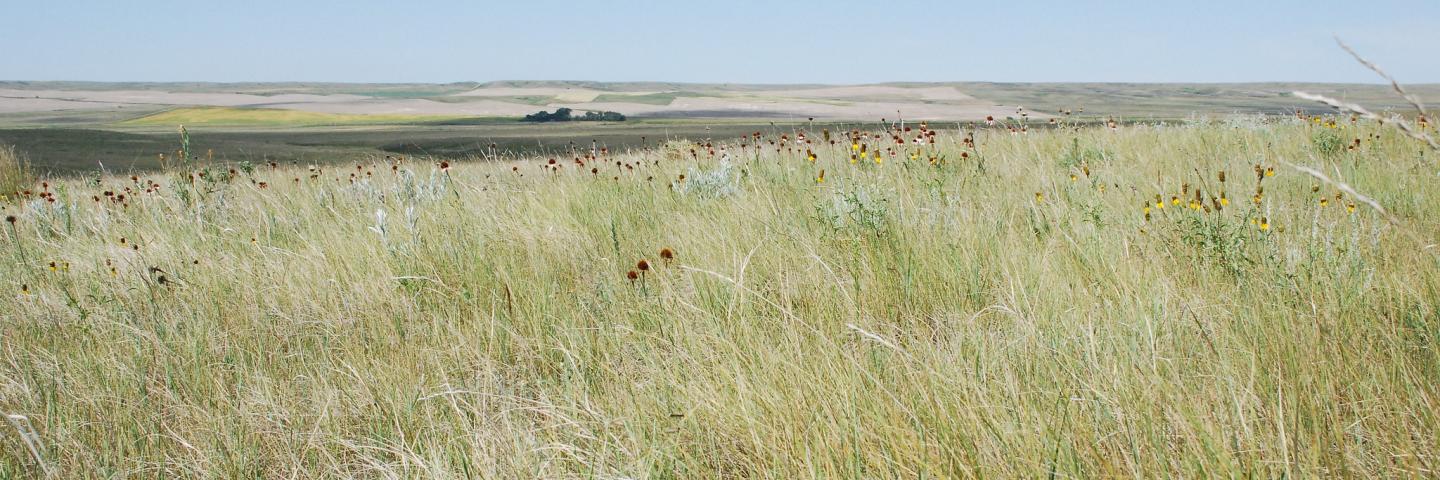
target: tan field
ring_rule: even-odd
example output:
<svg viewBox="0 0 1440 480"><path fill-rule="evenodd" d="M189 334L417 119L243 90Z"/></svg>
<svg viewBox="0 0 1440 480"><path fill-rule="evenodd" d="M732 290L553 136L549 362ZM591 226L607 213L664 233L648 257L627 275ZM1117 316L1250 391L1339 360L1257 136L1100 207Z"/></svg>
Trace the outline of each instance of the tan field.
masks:
<svg viewBox="0 0 1440 480"><path fill-rule="evenodd" d="M1320 92L1382 108L1402 108L1383 86L1335 84L1061 84L931 83L831 86L784 86L642 83L554 82L497 82L479 85L469 84L89 84L0 82L0 125L10 116L41 112L71 112L79 116L94 111L132 109L140 113L167 107L214 106L287 110L354 115L458 116L516 118L538 111L565 107L580 111L614 111L633 118L870 121L896 117L942 121L973 121L988 117L1017 117L1017 108L1025 107L1031 119L1044 120L1060 110L1090 108L1087 113L1098 118L1185 118L1194 114L1277 113L1315 109L1315 105L1289 96L1296 89ZM1411 90L1430 97L1440 93L1438 85L1415 85Z"/></svg>
<svg viewBox="0 0 1440 480"><path fill-rule="evenodd" d="M153 90L40 90L0 89L0 112L23 112L101 109L131 106L214 106L281 109L340 114L429 115L516 117L547 108L567 107L576 110L613 111L635 117L684 118L772 118L838 120L874 120L899 116L937 120L975 120L990 116L1014 115L1017 107L980 100L949 86L906 87L881 85L791 89L727 90L704 88L697 92L677 90L639 90L609 91L579 87L528 87L488 86L444 96L413 98L373 97L349 94L288 94L266 95L218 92L176 92Z"/></svg>

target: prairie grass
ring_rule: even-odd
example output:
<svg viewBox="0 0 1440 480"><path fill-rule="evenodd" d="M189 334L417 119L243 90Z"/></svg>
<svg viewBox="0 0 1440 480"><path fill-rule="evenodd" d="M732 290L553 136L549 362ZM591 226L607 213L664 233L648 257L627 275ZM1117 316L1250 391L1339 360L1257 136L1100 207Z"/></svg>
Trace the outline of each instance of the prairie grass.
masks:
<svg viewBox="0 0 1440 480"><path fill-rule="evenodd" d="M1440 238L1433 160L1412 140L1368 122L1330 117L1009 131L1003 126L941 131L811 132L670 144L648 150L456 164L374 158L320 168L206 166L147 177L58 180L50 197L5 205L0 271L0 411L29 418L41 461L65 477L833 478L1074 477L1423 477L1440 475L1440 255L1414 238ZM1375 199L1418 235L1401 235L1380 215L1280 162L1316 167ZM0 476L40 475L41 469L17 432L0 433ZM1311 138L1330 130L1353 146L1322 156ZM850 161L861 146L880 157Z"/></svg>
<svg viewBox="0 0 1440 480"><path fill-rule="evenodd" d="M9 198L29 187L36 181L29 161L24 154L12 145L0 145L0 194L1 198Z"/></svg>

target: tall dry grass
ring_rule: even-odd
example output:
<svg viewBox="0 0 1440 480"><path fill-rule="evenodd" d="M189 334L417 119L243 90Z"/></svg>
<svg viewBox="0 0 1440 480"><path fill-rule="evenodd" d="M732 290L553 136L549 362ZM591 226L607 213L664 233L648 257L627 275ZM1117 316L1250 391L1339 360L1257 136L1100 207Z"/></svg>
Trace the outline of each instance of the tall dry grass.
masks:
<svg viewBox="0 0 1440 480"><path fill-rule="evenodd" d="M25 189L32 187L35 182L35 178L28 158L13 145L0 145L0 194L7 198L14 197Z"/></svg>
<svg viewBox="0 0 1440 480"><path fill-rule="evenodd" d="M374 159L315 170L261 167L250 173L218 170L59 183L58 199L8 206L0 274L0 411L29 418L42 461L62 476L265 477L295 476L704 478L969 477L1433 477L1440 466L1440 271L1437 256L1349 197L1279 164L1301 162L1334 174L1422 232L1440 232L1440 198L1413 141L1369 122L1330 117L1047 129L1014 136L1002 127L938 133L935 144L894 145L889 131L863 141L867 151L895 148L898 155L853 162L845 132L795 148L796 132L700 145L679 144L577 162L568 158L443 165ZM41 470L17 434L0 435L0 473L29 476Z"/></svg>

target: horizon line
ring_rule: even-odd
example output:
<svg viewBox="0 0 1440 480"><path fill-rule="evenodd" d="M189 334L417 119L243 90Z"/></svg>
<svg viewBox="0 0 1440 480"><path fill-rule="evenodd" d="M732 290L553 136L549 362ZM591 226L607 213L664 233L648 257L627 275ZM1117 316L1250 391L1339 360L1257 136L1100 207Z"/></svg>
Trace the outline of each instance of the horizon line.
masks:
<svg viewBox="0 0 1440 480"><path fill-rule="evenodd" d="M0 83L83 83L106 84L203 84L226 85L261 84L333 84L356 85L446 85L473 84L478 87L490 84L524 82L547 83L602 84L667 84L704 86L713 85L778 86L861 86L911 84L932 84L936 85L953 84L1100 84L1123 85L1176 85L1187 84L1210 85L1293 84L1334 85L1389 86L1389 82L1382 80L1366 82L1345 82L1290 80L1218 81L1120 81L1116 80L1094 81L1086 80L1040 81L958 80L925 81L909 80L851 83L799 82L739 82L705 81L629 80L522 79L435 81L430 82L408 81L295 80L246 80L240 81L218 80L140 80L0 79ZM1418 86L1440 86L1440 82L1401 82L1401 85Z"/></svg>

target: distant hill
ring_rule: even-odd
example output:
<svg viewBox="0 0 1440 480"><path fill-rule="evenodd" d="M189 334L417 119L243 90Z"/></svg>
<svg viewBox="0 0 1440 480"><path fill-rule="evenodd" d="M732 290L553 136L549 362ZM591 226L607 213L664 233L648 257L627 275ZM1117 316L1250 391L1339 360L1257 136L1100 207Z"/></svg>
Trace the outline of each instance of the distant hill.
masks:
<svg viewBox="0 0 1440 480"><path fill-rule="evenodd" d="M518 118L541 109L568 108L577 112L612 111L637 119L727 118L731 119L867 121L896 117L959 121L1012 116L1023 106L1034 120L1065 109L1084 110L1087 115L1132 118L1182 118L1193 114L1280 113L1296 109L1323 110L1320 106L1291 97L1290 91L1303 90L1330 95L1383 110L1407 107L1386 86L1366 84L1249 83L1226 84L907 82L861 85L774 85L512 80L437 84L387 84L287 82L238 83L196 83L0 81L0 125L64 123L66 118L104 118L134 125L139 117L172 108L215 107L286 110L337 115L374 115L407 124L423 118ZM1422 98L1440 99L1440 84L1410 86Z"/></svg>

